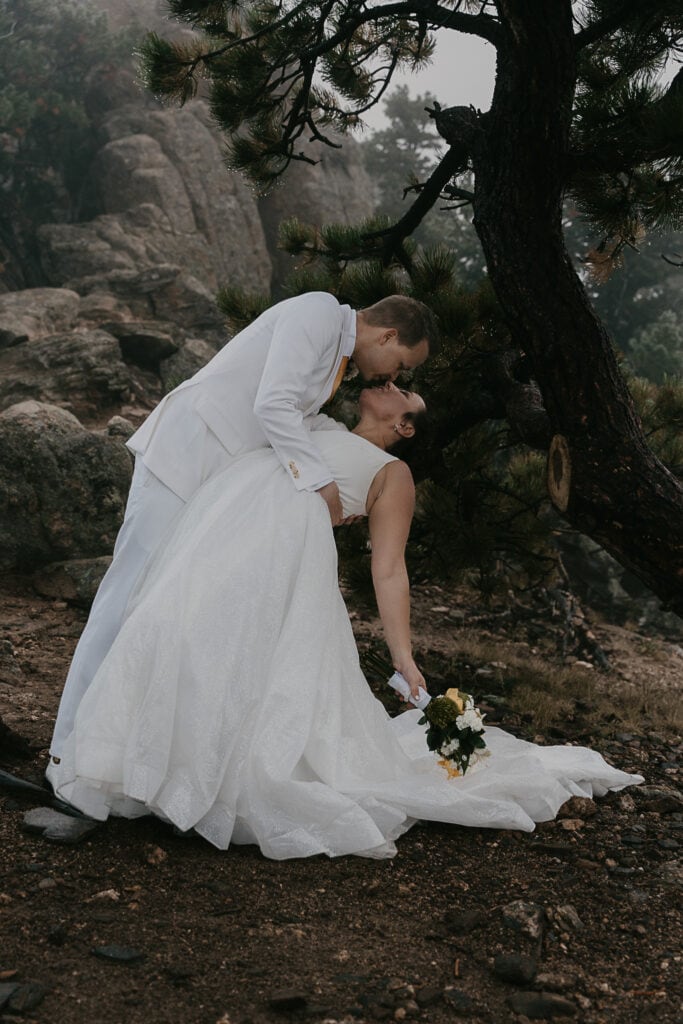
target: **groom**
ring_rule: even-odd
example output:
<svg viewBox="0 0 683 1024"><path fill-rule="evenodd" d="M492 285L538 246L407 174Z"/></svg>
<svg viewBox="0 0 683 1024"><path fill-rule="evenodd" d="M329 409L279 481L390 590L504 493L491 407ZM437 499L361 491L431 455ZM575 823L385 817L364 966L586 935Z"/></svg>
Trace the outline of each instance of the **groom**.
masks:
<svg viewBox="0 0 683 1024"><path fill-rule="evenodd" d="M271 307L231 340L205 367L166 396L127 443L137 457L124 522L116 542L112 563L100 586L72 662L63 691L50 751L55 760L72 728L77 707L120 628L130 593L143 567L182 506L203 483L243 453L270 445L298 490L316 491L327 504L333 526L343 519L338 488L308 432L312 419L335 393L351 358L364 380L382 383L420 365L437 348L437 331L433 314L423 303L395 294L357 312L325 292L313 292L288 299Z"/></svg>

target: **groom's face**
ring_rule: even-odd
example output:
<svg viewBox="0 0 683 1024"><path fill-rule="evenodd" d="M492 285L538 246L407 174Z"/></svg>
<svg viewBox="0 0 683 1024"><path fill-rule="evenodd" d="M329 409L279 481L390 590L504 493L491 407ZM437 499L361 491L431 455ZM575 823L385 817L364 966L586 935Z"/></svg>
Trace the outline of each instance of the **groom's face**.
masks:
<svg viewBox="0 0 683 1024"><path fill-rule="evenodd" d="M428 342L424 340L414 347L409 347L401 344L396 329L378 329L373 342L362 355L354 353L354 360L363 379L370 382L395 381L402 372L414 369L425 361L429 354Z"/></svg>

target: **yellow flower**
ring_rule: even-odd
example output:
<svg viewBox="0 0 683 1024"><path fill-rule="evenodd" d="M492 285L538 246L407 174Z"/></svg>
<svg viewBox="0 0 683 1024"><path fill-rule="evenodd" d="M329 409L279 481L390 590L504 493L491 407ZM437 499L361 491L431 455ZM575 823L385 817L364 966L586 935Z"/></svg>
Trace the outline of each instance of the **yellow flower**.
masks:
<svg viewBox="0 0 683 1024"><path fill-rule="evenodd" d="M458 710L459 714L463 714L465 709L465 702L458 689L459 688L450 688L445 692L445 697L455 704Z"/></svg>
<svg viewBox="0 0 683 1024"><path fill-rule="evenodd" d="M459 770L455 766L452 762L447 759L440 759L438 762L439 766L443 767L446 771L449 778L459 777L461 774Z"/></svg>

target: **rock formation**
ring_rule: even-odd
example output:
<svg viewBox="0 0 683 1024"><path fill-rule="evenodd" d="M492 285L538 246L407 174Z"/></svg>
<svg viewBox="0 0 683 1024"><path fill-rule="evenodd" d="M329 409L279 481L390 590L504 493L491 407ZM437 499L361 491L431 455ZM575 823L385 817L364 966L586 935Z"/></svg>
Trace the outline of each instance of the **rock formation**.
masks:
<svg viewBox="0 0 683 1024"><path fill-rule="evenodd" d="M279 285L292 262L276 249L278 220L295 215L309 222L358 220L372 212L371 189L352 139L341 152L326 150L319 165L294 164L284 185L259 201L248 184L224 166L222 137L212 121L207 103L200 98L182 108L161 106L137 84L133 68L103 68L92 72L84 83L84 101L98 136L98 149L81 187L78 222L43 224L37 236L45 287L0 294L0 570L41 569L39 584L46 592L87 603L112 547L123 513L132 462L123 442L164 393L201 368L228 338L225 322L214 301L217 288L228 283L267 293L273 282ZM82 0L105 13L113 30L132 23L177 38L190 30L166 18L161 0Z"/></svg>
<svg viewBox="0 0 683 1024"><path fill-rule="evenodd" d="M70 412L32 400L14 405L0 415L0 570L28 570L55 560L110 554L122 517L132 471L131 459L120 441L86 430Z"/></svg>

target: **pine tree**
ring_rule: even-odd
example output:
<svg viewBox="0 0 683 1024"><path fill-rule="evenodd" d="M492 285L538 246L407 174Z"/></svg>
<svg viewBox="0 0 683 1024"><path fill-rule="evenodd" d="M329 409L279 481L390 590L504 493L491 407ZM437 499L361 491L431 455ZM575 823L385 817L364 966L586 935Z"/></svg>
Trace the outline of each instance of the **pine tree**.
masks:
<svg viewBox="0 0 683 1024"><path fill-rule="evenodd" d="M0 262L4 255L8 265L0 270L0 275L9 289L44 284L34 237L35 229L47 220L68 222L75 219L82 182L97 145L97 130L85 106L86 77L96 68L117 66L132 50L132 32L113 37L107 30L105 15L95 14L72 0L0 0L0 232Z"/></svg>
<svg viewBox="0 0 683 1024"><path fill-rule="evenodd" d="M673 310L665 310L655 322L641 329L631 341L629 345L629 362L636 373L657 384L663 384L668 377L683 378L683 318Z"/></svg>
<svg viewBox="0 0 683 1024"><path fill-rule="evenodd" d="M171 0L170 11L202 32L192 44L172 44L152 35L142 49L143 72L152 90L183 102L196 92L200 76L208 79L213 115L227 133L229 165L249 173L259 188L270 188L293 160L312 160L302 138L333 146L383 94L398 66L418 69L431 55L434 31L459 31L483 37L497 49L496 83L490 111L434 105L431 114L446 151L430 175L417 185L409 209L391 223L369 223L354 229L328 228L314 237L297 227L299 253L339 261L363 260L356 282L370 295L408 276L416 291L433 284L433 305L448 309L409 238L439 201L469 202L511 351L524 354L518 370L512 358L491 360L492 374L509 382L507 419L523 439L550 437L548 484L553 505L575 527L591 536L653 588L675 611L683 612L683 486L649 447L611 341L568 257L562 233L562 203L569 196L602 233L590 260L604 273L645 231L680 227L683 219L683 69L665 90L657 85L658 72L683 41L683 13L678 0L588 0L579 6L562 0L456 0L447 6L434 0L367 5L361 0L217 2ZM331 276L325 269L315 279L323 282Z"/></svg>
<svg viewBox="0 0 683 1024"><path fill-rule="evenodd" d="M443 155L444 145L426 111L433 105L434 98L428 95L410 96L406 85L395 88L384 103L384 112L389 122L387 127L374 133L362 143L364 165L377 185L378 197L377 212L394 220L400 217L419 183L427 178ZM464 284L476 285L483 277L485 270L481 247L471 222L469 203L440 203L429 211L414 233L412 238L423 247L446 246L456 254L459 280ZM465 185L471 188L472 182L466 179Z"/></svg>

